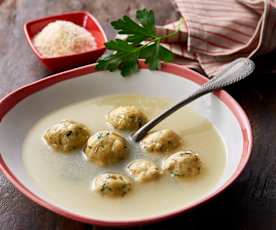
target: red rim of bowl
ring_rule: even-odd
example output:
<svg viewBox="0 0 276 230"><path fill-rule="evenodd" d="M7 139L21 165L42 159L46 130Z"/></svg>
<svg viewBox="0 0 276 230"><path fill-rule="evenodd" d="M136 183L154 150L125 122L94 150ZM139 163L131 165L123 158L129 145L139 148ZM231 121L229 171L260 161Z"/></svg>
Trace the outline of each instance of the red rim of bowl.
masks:
<svg viewBox="0 0 276 230"><path fill-rule="evenodd" d="M241 173L249 159L253 142L252 132L249 121L246 114L237 102L225 91L221 90L213 94L229 108L236 118L240 126L243 137L243 147L241 159L237 168L231 177L219 188L211 194L181 209L165 214L147 218L138 219L123 221L109 221L90 218L76 214L56 206L47 202L33 193L22 184L8 167L5 163L1 155L0 156L0 169L14 186L33 201L46 208L60 215L85 223L104 226L123 227L147 224L167 219L181 214L195 207L207 202L219 194L235 181ZM0 121L10 109L11 109L21 100L34 93L58 82L73 78L80 77L85 74L96 72L95 64L92 64L66 71L53 75L22 87L4 97L0 102ZM175 64L163 64L160 71L162 71L174 74L180 77L183 77L192 81L198 84L202 84L209 80L208 79L197 73L182 66ZM140 68L147 68L147 65L140 61Z"/></svg>
<svg viewBox="0 0 276 230"><path fill-rule="evenodd" d="M92 52L96 52L94 51L105 49L105 46L99 47L98 47L95 49L88 51L80 53L74 54L65 55L54 57L45 57L39 53L39 52L35 47L29 35L28 28L29 24L31 24L50 19L57 17L70 15L77 14L84 14L91 18L95 23L97 26L104 39L103 41L104 43L107 42L107 38L105 33L103 29L97 19L91 14L87 11L75 11L71 12L60 14L53 15L41 18L34 20L29 21L25 23L24 24L24 31L26 39L34 53L38 56L39 59L47 60L51 59L52 60L67 57L79 56L78 55L87 53Z"/></svg>

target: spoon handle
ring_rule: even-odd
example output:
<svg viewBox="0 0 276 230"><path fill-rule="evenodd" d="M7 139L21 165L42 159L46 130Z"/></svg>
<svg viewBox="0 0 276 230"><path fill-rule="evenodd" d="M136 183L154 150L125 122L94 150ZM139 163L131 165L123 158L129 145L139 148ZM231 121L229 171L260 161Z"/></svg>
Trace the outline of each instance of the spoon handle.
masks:
<svg viewBox="0 0 276 230"><path fill-rule="evenodd" d="M204 84L197 90L189 96L168 109L147 123L132 135L132 139L136 142L140 141L147 133L150 130L167 117L182 107L193 101L198 98L212 91L221 89L226 86L230 85L239 81L250 75L253 71L256 65L250 59L244 58L239 58L229 64L220 72L213 78Z"/></svg>

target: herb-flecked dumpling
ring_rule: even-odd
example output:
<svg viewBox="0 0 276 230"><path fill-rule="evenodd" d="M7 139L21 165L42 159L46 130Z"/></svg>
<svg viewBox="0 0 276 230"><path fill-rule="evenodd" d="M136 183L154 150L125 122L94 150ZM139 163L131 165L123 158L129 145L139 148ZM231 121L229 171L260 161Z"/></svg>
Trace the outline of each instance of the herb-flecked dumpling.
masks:
<svg viewBox="0 0 276 230"><path fill-rule="evenodd" d="M65 152L69 152L73 150L82 148L84 146L90 135L90 132L88 128L83 124L70 120L63 120L49 128L44 135L44 138L48 144L49 145L54 149L58 151Z"/></svg>
<svg viewBox="0 0 276 230"><path fill-rule="evenodd" d="M115 129L133 131L138 129L144 125L148 120L146 116L143 111L134 106L120 106L111 111L107 116L107 122L111 124Z"/></svg>
<svg viewBox="0 0 276 230"><path fill-rule="evenodd" d="M104 131L99 131L93 135L89 138L86 145L84 149L84 152L87 158L92 161L101 166L116 163L122 160L127 156L128 152L127 141L120 135L114 132L103 130Z"/></svg>
<svg viewBox="0 0 276 230"><path fill-rule="evenodd" d="M172 155L165 160L163 166L164 171L169 172L171 176L176 177L188 177L195 176L199 174L200 174L201 166L201 162L198 154L194 153L191 151L181 151Z"/></svg>
<svg viewBox="0 0 276 230"><path fill-rule="evenodd" d="M132 184L129 178L126 176L116 173L106 173L96 177L93 182L93 189L98 192L104 195L111 197L116 197L121 196L119 197L126 195L131 189Z"/></svg>

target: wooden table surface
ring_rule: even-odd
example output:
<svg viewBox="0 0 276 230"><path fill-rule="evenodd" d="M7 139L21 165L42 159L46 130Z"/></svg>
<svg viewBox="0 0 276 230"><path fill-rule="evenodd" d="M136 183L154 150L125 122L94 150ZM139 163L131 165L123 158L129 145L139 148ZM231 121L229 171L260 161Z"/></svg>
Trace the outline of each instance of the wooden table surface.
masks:
<svg viewBox="0 0 276 230"><path fill-rule="evenodd" d="M275 54L257 59L257 72L249 79L226 90L239 102L248 115L253 128L254 136L254 145L251 159L241 176L233 185L222 194L207 204L179 217L163 222L134 229L218 229L269 230L276 230L276 118L276 74L270 73L276 64ZM74 0L59 1L51 0L0 0L0 97L22 85L39 79L49 74L38 61L26 43L23 32L23 25L26 21L48 15L75 10L88 10L100 21L109 38L113 37L114 33L109 25L110 21L126 14L133 16L138 8L147 7L155 10L158 23L163 24L178 17L176 13L168 0L158 0L154 1L146 0L82 0L78 1ZM25 230L64 229L69 230L74 229L78 230L85 229L106 229L80 223L64 218L41 207L31 201L15 189L0 172L0 230L21 229Z"/></svg>

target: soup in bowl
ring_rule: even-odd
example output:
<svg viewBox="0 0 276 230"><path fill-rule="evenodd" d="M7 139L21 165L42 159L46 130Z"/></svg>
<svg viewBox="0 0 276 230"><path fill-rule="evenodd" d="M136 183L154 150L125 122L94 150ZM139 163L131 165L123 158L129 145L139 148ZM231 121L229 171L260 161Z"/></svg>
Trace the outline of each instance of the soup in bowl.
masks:
<svg viewBox="0 0 276 230"><path fill-rule="evenodd" d="M58 213L77 220L94 224L114 226L126 226L151 222L170 217L190 209L210 199L222 191L236 179L244 167L249 157L252 144L251 130L247 117L241 108L226 92L222 91L204 96L170 116L156 127L139 143L134 143L131 139L131 134L149 120L198 88L206 79L198 74L183 67L171 64L164 65L160 71L149 71L142 63L140 72L128 78L122 78L118 73L96 72L93 65L79 68L52 76L17 90L2 100L0 106L0 115L2 119L0 124L1 156L1 169L17 188L36 202Z"/></svg>

